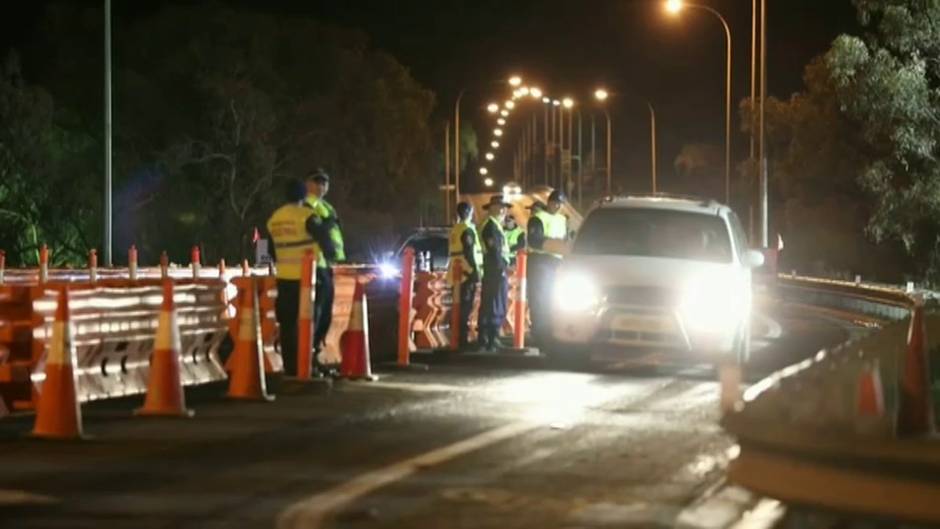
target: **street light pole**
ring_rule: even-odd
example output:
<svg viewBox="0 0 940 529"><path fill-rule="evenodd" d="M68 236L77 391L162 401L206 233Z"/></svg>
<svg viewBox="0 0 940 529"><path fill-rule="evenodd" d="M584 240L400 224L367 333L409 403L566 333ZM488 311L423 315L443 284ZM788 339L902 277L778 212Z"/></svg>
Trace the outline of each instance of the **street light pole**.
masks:
<svg viewBox="0 0 940 529"><path fill-rule="evenodd" d="M445 179L444 200L445 198L445 224L450 223L452 219L451 214L450 185L451 185L450 178L450 121L447 119L445 126L444 151Z"/></svg>
<svg viewBox="0 0 940 529"><path fill-rule="evenodd" d="M109 267L113 265L112 248L113 221L112 206L112 108L111 85L111 0L105 0L104 7L105 28L104 43L104 59L105 63L104 82L104 107L105 112L104 123L104 146L105 150L104 169L105 176L104 189L104 219L103 250L104 264Z"/></svg>
<svg viewBox="0 0 940 529"><path fill-rule="evenodd" d="M455 158L454 173L454 190L455 204L459 202L460 182L460 173L461 169L460 158L460 104L466 89L462 89L459 93L455 103L455 116L454 120L455 124L454 134L455 138L454 143L454 154Z"/></svg>
<svg viewBox="0 0 940 529"><path fill-rule="evenodd" d="M716 10L706 5L691 3L687 4L678 0L674 0L667 3L667 9L673 14L677 14L684 7L698 8L708 12L718 18L722 25L726 36L726 84L725 113L725 202L730 204L731 144L731 90L732 68L732 39L730 27L725 18Z"/></svg>
<svg viewBox="0 0 940 529"><path fill-rule="evenodd" d="M612 125L610 115L606 107L604 110L607 126L607 133L606 164L606 192L609 197L612 193L612 170L611 163L612 157L611 153L612 145Z"/></svg>
<svg viewBox="0 0 940 529"><path fill-rule="evenodd" d="M656 127L656 117L654 108L650 102L647 103L650 114L650 132L651 136L650 140L651 148L651 168L652 190L653 194L657 193L657 160Z"/></svg>
<svg viewBox="0 0 940 529"><path fill-rule="evenodd" d="M759 150L760 168L760 192L761 226L761 248L767 248L769 243L769 214L767 161L765 147L765 122L766 74L766 0L761 0L761 20L760 39L761 43L760 80Z"/></svg>

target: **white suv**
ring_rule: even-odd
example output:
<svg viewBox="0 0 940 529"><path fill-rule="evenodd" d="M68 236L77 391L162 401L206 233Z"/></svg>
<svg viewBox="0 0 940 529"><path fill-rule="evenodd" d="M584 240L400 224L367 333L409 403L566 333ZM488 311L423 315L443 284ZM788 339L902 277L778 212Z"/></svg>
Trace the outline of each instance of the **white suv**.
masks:
<svg viewBox="0 0 940 529"><path fill-rule="evenodd" d="M552 332L560 353L585 352L600 348L622 352L669 352L707 362L733 360L746 361L749 354L751 301L751 270L764 264L762 254L748 249L746 238L739 220L729 207L710 201L692 198L655 195L604 199L588 213L571 249L559 269L554 283Z"/></svg>

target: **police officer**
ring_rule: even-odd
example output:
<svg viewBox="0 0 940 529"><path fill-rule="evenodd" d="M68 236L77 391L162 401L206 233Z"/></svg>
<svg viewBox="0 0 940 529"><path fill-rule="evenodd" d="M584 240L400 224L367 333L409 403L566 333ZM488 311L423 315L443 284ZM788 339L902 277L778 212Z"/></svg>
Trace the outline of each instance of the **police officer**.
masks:
<svg viewBox="0 0 940 529"><path fill-rule="evenodd" d="M460 202L457 206L457 221L450 232L449 241L449 250L450 258L448 268L448 282L455 290L459 289L460 318L459 341L459 346L464 349L469 346L469 323L471 317L477 289L477 283L482 275L483 256L476 227L473 222L473 208L468 202ZM455 284L454 269L458 262L462 271L459 286Z"/></svg>
<svg viewBox="0 0 940 529"><path fill-rule="evenodd" d="M307 190L306 203L313 213L316 239L320 244L321 253L317 263L314 313L315 333L314 338L315 356L318 356L324 346L332 320L333 307L335 291L334 284L333 265L346 259L340 220L334 207L324 199L329 190L330 176L320 168L309 173L305 179Z"/></svg>
<svg viewBox="0 0 940 529"><path fill-rule="evenodd" d="M301 260L308 250L319 252L319 248L313 234L317 229L313 210L304 203L306 192L305 184L298 179L291 179L285 187L285 196L286 204L277 209L267 221L266 227L274 242L274 256L276 264L276 274L277 296L275 311L280 330L280 345L286 374L296 377L297 357L297 325L300 303Z"/></svg>
<svg viewBox="0 0 940 529"><path fill-rule="evenodd" d="M485 350L491 352L496 351L498 347L497 340L508 310L508 288L507 271L510 265L510 255L508 243L503 228L503 224L509 204L499 195L494 195L487 207L488 215L481 225L480 236L483 248L483 277L479 321L480 343Z"/></svg>
<svg viewBox="0 0 940 529"><path fill-rule="evenodd" d="M528 293L533 336L544 345L550 336L551 298L551 290L555 273L561 261L561 256L556 246L567 239L567 218L559 211L567 199L563 191L555 190L549 196L547 206L532 209L533 213L527 224L527 239L530 256L527 271Z"/></svg>

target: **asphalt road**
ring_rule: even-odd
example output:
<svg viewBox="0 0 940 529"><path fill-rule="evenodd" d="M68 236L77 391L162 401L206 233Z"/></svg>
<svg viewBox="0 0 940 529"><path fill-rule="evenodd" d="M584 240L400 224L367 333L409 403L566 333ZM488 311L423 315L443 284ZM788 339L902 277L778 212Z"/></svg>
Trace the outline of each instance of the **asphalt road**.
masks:
<svg viewBox="0 0 940 529"><path fill-rule="evenodd" d="M383 372L379 381L306 386L284 385L274 403L233 403L220 398L224 388L212 385L187 392L196 417L186 420L149 420L128 417L139 397L84 405L85 429L94 439L72 443L39 442L24 437L32 425L30 416L0 421L0 528L255 528L521 528L672 527L681 509L720 481L733 444L717 425L717 385L710 370L702 368L636 369L601 363L579 372L561 371L540 360L476 358L433 363L429 372ZM777 307L755 334L755 361L752 378L845 339L853 326L797 307Z"/></svg>

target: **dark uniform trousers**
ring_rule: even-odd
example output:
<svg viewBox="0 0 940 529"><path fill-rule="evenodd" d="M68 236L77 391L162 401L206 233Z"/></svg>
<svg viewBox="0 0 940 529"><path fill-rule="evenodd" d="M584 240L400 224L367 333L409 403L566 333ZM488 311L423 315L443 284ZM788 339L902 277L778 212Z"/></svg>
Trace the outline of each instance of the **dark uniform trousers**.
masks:
<svg viewBox="0 0 940 529"><path fill-rule="evenodd" d="M460 314L459 345L462 347L469 345L469 328L477 290L477 281L475 275L464 280L461 284L459 292L460 300Z"/></svg>
<svg viewBox="0 0 940 529"><path fill-rule="evenodd" d="M334 277L332 267L317 267L316 272L315 303L313 312L315 325L314 342L315 350L319 351L324 345L332 320L335 292Z"/></svg>
<svg viewBox="0 0 940 529"><path fill-rule="evenodd" d="M296 376L297 360L297 337L298 333L297 322L299 313L300 293L300 280L293 280L277 279L277 297L275 307L276 318L279 325L279 340L285 375Z"/></svg>

